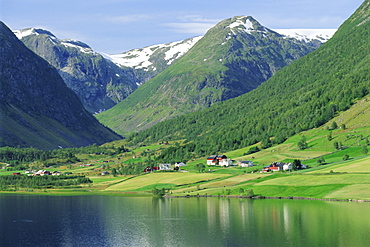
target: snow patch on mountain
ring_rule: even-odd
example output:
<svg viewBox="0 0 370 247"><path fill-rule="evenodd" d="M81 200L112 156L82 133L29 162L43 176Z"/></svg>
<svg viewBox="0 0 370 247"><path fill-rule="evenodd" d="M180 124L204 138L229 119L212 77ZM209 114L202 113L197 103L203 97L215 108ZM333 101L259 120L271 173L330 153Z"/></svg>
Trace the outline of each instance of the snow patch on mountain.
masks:
<svg viewBox="0 0 370 247"><path fill-rule="evenodd" d="M70 47L78 50L84 53L95 53L92 48L85 43L84 43L80 41L71 39L67 39L61 40L56 37L50 32L46 30L42 29L34 28L28 28L26 29L13 31L17 38L21 40L22 39L29 36L37 36L43 34L47 35L47 39L52 43L55 45L59 45L60 44L66 47Z"/></svg>
<svg viewBox="0 0 370 247"><path fill-rule="evenodd" d="M192 46L202 38L202 36L198 36L191 39L189 39L184 42L183 41L175 42L173 46L169 46L170 48L165 54L165 60L169 61L166 63L169 65L175 60L179 58L185 54Z"/></svg>
<svg viewBox="0 0 370 247"><path fill-rule="evenodd" d="M238 27L239 30L246 30L246 32L250 33L253 29L254 31L253 24L249 19L248 19L244 21L243 22L242 18L240 18L236 20L236 21L229 25L229 27L232 31L235 36L235 33L233 29L234 28Z"/></svg>
<svg viewBox="0 0 370 247"><path fill-rule="evenodd" d="M120 66L130 67L136 69L143 69L148 70L148 67L152 66L151 70L156 70L153 64L150 60L154 53L162 52L164 54L164 58L167 62L167 65L170 65L173 61L177 59L186 53L202 36L196 37L180 41L163 44L149 46L141 49L134 49L124 53L120 54L108 55L104 54L106 58L108 58L115 63Z"/></svg>
<svg viewBox="0 0 370 247"><path fill-rule="evenodd" d="M21 39L28 36L33 35L39 35L39 34L36 30L35 28L27 28L29 29L19 30L13 31L13 32L19 40L20 39Z"/></svg>
<svg viewBox="0 0 370 247"><path fill-rule="evenodd" d="M82 52L85 53L95 53L91 47L90 47L86 44L82 42L75 40L67 39L65 40L60 40L61 44L65 46L65 47L69 47L77 49Z"/></svg>
<svg viewBox="0 0 370 247"><path fill-rule="evenodd" d="M153 54L154 50L158 49L159 45L153 45L155 46L151 46L140 49L136 49L120 54L111 55L107 55L111 60L113 62L120 66L130 67L138 69L150 66L152 64L149 60L150 56Z"/></svg>
<svg viewBox="0 0 370 247"><path fill-rule="evenodd" d="M282 35L286 36L290 38L295 38L295 39L303 41L308 42L315 39L322 41L320 42L325 42L331 38L337 30L338 29L272 29L276 32Z"/></svg>
<svg viewBox="0 0 370 247"><path fill-rule="evenodd" d="M247 32L245 33L251 34L251 32L258 32L267 33L268 31L265 27L261 27L258 29L253 25L255 25L251 19L254 20L252 17L244 16L239 16L241 17L237 17L237 19L228 26L231 30L233 35L236 35L236 31L243 32Z"/></svg>

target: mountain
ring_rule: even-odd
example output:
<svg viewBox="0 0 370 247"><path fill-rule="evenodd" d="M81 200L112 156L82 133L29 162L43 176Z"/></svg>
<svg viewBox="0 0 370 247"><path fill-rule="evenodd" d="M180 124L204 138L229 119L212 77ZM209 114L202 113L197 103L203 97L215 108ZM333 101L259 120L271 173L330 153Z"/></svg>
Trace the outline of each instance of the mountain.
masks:
<svg viewBox="0 0 370 247"><path fill-rule="evenodd" d="M248 146L260 142L262 147L266 147L283 142L286 138L302 131L321 126L334 117L340 112L348 109L357 100L369 95L370 89L370 0L366 0L350 18L344 22L331 39L314 51L282 69L256 89L239 97L216 104L209 108L159 123L151 128L132 135L127 139L132 143L153 142L176 140L183 140L182 146L172 148L165 156L176 155L184 160L190 159L194 156L203 156Z"/></svg>
<svg viewBox="0 0 370 247"><path fill-rule="evenodd" d="M132 68L138 81L140 81L141 84L149 80L169 66L172 62L179 58L187 52L202 36L190 38L180 41L167 43L165 44L154 45L138 49L134 49L120 54L110 55L104 55L109 59L116 64L122 67L127 67Z"/></svg>
<svg viewBox="0 0 370 247"><path fill-rule="evenodd" d="M104 56L112 61L119 66L133 68L136 76L138 80L144 82L149 80L169 66L173 61L179 58L187 52L197 42L204 36L198 36L196 37L190 38L180 41L163 44L154 45L142 48L132 50L118 54L110 55L104 54ZM292 38L306 42L318 47L332 37L336 29L272 29L276 32L289 38Z"/></svg>
<svg viewBox="0 0 370 247"><path fill-rule="evenodd" d="M60 147L78 147L95 143L99 144L114 140L120 139L121 137L99 123L90 113L86 111L75 93L67 87L55 68L43 59L36 55L23 44L4 23L0 22L0 108L1 112L0 131L0 146L7 146L34 147L42 149L52 149Z"/></svg>
<svg viewBox="0 0 370 247"><path fill-rule="evenodd" d="M169 67L141 86L131 95L111 109L98 115L98 120L121 134L148 128L161 121L187 113L196 111L210 106L217 102L234 98L254 89L269 78L286 65L316 49L321 42L314 42L287 37L263 26L250 16L240 16L225 20L213 27L182 56L173 62Z"/></svg>
<svg viewBox="0 0 370 247"><path fill-rule="evenodd" d="M56 68L68 87L74 91L79 97L86 109L92 113L96 113L110 108L133 92L138 86L138 82L131 68L122 69L118 66L95 51L85 43L79 41L66 39L64 40L59 39L53 34L47 30L31 28L21 30L14 31L17 37L30 49L43 58Z"/></svg>

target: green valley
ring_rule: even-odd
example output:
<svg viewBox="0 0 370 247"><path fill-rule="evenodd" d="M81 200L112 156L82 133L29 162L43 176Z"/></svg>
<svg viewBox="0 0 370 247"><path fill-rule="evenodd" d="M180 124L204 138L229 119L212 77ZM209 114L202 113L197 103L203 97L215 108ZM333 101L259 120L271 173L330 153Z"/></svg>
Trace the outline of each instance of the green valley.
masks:
<svg viewBox="0 0 370 247"><path fill-rule="evenodd" d="M167 196L253 196L258 198L269 197L305 198L353 200L370 200L370 155L364 151L364 147L370 150L370 122L370 98L366 97L355 104L348 110L341 113L331 121L321 127L299 133L289 138L284 142L251 154L247 154L251 146L224 153L236 166L223 167L210 165L206 165L206 157L201 157L186 161L186 165L177 171L173 171L174 165L172 161L171 170L145 173L144 168L148 166L158 166L161 161L158 157L164 151L180 145L176 142L162 143L134 148L126 148L128 143L124 140L116 141L100 146L94 146L76 149L65 149L53 151L44 151L28 150L27 158L33 156L35 160L30 159L23 162L14 162L9 166L5 167L6 161L2 160L4 168L0 175L10 175L16 172L24 173L25 169L36 169L57 170L64 174L87 177L93 183L81 184L70 189L54 187L46 188L18 188L16 192L13 186L2 190L15 193L37 193L54 195L91 194L100 194L130 196L151 196L154 189L164 189ZM262 172L263 167L274 162L291 162L298 159L309 168L295 171ZM255 166L249 167L240 167L235 164L242 160L252 160ZM16 149L1 148L0 152L2 159ZM301 150L298 145L302 136L306 136L307 148ZM205 164L204 172L199 172L195 166L200 163ZM320 158L324 158L325 162L320 164L316 161ZM336 148L335 142L341 143L341 148ZM334 121L339 127L332 129ZM342 159L347 155L348 159ZM103 171L109 172L103 175Z"/></svg>

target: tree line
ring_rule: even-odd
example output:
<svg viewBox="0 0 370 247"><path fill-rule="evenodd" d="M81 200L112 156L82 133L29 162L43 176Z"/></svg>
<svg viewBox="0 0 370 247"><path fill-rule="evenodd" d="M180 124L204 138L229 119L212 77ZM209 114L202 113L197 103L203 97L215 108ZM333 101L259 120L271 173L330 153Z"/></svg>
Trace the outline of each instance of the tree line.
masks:
<svg viewBox="0 0 370 247"><path fill-rule="evenodd" d="M110 156L129 151L123 146L116 147L112 146L99 146L95 144L93 145L84 147L76 148L69 148L50 150L41 150L34 148L0 147L0 162L6 163L12 165L13 168L8 168L15 170L23 170L29 167L25 164L36 161L40 161L44 162L47 167L52 165L56 166L74 163L81 161L75 156L78 154L92 154L96 153L110 155ZM57 160L61 161L58 164Z"/></svg>
<svg viewBox="0 0 370 247"><path fill-rule="evenodd" d="M3 191L7 190L30 189L63 188L80 187L81 184L88 184L93 182L90 179L84 176L76 176L72 175L64 176L66 175L54 176L38 176L16 175L2 175L0 181L0 190Z"/></svg>

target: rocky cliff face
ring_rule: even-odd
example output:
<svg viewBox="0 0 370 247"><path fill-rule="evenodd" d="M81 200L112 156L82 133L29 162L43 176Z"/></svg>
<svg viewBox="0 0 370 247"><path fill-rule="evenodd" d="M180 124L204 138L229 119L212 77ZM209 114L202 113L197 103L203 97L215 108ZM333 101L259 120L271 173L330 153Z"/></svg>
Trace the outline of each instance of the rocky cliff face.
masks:
<svg viewBox="0 0 370 247"><path fill-rule="evenodd" d="M73 40L61 40L54 36L51 32L41 29L30 28L14 32L18 38L29 48L47 61L58 70L59 73L69 88L76 92L86 109L93 113L99 112L110 108L125 98L139 86L132 68L120 68L115 64L101 55L95 52L86 44L82 42Z"/></svg>
<svg viewBox="0 0 370 247"><path fill-rule="evenodd" d="M0 145L27 147L31 146L44 149L58 148L58 146L67 147L75 147L111 141L121 137L99 123L90 113L86 111L75 93L67 87L55 68L24 46L4 23L0 22L0 108L1 112L0 131Z"/></svg>

